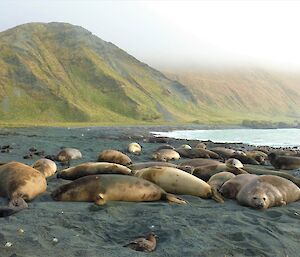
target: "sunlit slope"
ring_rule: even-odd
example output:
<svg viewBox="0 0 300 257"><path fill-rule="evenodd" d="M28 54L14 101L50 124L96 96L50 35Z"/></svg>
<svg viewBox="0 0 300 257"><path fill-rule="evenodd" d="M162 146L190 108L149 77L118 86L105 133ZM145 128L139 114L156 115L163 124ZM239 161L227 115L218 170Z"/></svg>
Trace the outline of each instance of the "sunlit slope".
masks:
<svg viewBox="0 0 300 257"><path fill-rule="evenodd" d="M247 119L254 120L285 121L292 122L295 120L300 120L300 74L293 72L277 72L260 69L256 69L244 68L245 69L226 71L215 70L203 71L196 71L176 70L165 72L169 78L174 79L185 85L191 90L201 106L208 112L211 112L212 116L219 117L223 117L223 120L228 122L233 121L233 123Z"/></svg>
<svg viewBox="0 0 300 257"><path fill-rule="evenodd" d="M160 72L139 61L113 44L102 40L83 28L63 23L32 23L19 26L0 33L0 120L4 122L109 122L115 123L130 122L163 122L167 121L182 122L193 120L195 115L201 117L197 101L186 87L175 81L168 79Z"/></svg>

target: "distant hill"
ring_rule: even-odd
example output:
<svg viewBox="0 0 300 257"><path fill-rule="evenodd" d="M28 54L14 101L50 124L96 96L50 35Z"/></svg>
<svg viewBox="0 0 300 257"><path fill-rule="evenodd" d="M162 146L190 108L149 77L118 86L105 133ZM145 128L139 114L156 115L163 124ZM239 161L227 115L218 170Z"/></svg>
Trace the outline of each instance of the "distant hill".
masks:
<svg viewBox="0 0 300 257"><path fill-rule="evenodd" d="M102 40L81 27L63 23L31 23L16 27L0 33L0 121L11 122L39 123L44 122L108 122L115 123L142 122L187 121L191 119L198 109L196 100L189 90L181 84L166 77L160 72L139 61L113 44Z"/></svg>
<svg viewBox="0 0 300 257"><path fill-rule="evenodd" d="M289 121L300 120L300 97L299 92L300 86L300 76L290 76L258 70L234 71L230 73L216 71L212 72L170 71L164 74L139 61L112 43L104 41L82 27L64 23L28 23L0 33L0 124L34 124L75 123L79 122L92 123L162 123L166 122L183 123L239 123L246 119L253 120L262 120Z"/></svg>
<svg viewBox="0 0 300 257"><path fill-rule="evenodd" d="M300 121L300 73L286 72L278 72L255 68L242 68L239 70L228 70L222 71L218 69L205 71L201 70L195 70L191 71L183 70L169 70L164 73L170 78L176 80L188 87L196 98L200 106L217 119L223 117L223 120L230 123L240 122L244 120L285 121L291 123Z"/></svg>

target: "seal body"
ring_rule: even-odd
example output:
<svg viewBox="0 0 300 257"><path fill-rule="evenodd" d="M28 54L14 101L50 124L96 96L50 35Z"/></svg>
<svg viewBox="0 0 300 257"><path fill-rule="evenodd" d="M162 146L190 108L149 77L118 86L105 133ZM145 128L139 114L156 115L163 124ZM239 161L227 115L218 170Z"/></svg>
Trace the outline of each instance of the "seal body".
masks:
<svg viewBox="0 0 300 257"><path fill-rule="evenodd" d="M70 162L72 160L80 159L82 158L82 154L81 153L78 149L72 148L64 148L58 153L56 157L57 161L65 163L66 162Z"/></svg>
<svg viewBox="0 0 300 257"><path fill-rule="evenodd" d="M268 155L268 158L273 167L274 167L277 169L281 169L288 170L300 168L300 157L290 156L280 156L273 152Z"/></svg>
<svg viewBox="0 0 300 257"><path fill-rule="evenodd" d="M172 160L176 160L180 159L180 156L178 152L174 150L170 149L160 149L152 154L152 158L157 161L162 161L166 162Z"/></svg>
<svg viewBox="0 0 300 257"><path fill-rule="evenodd" d="M105 150L101 152L98 157L98 162L108 162L115 163L127 166L128 165L132 164L132 162L130 158L125 154L119 151L115 150Z"/></svg>
<svg viewBox="0 0 300 257"><path fill-rule="evenodd" d="M220 189L223 184L227 181L235 177L235 176L233 173L224 171L219 173L218 173L210 177L209 181L207 183L211 186L212 192L212 197L215 201L223 203L224 201L223 197L222 196L219 192Z"/></svg>
<svg viewBox="0 0 300 257"><path fill-rule="evenodd" d="M258 176L243 186L238 193L236 199L241 205L245 205L253 208L260 209L264 209L276 206L286 205L288 203L296 201L300 199L300 191L299 187L292 182L288 180L281 177L270 175L261 175L263 176Z"/></svg>
<svg viewBox="0 0 300 257"><path fill-rule="evenodd" d="M182 157L191 158L209 158L218 159L219 157L220 156L216 153L206 149L200 148L193 148L189 149L183 148L177 148L176 150Z"/></svg>
<svg viewBox="0 0 300 257"><path fill-rule="evenodd" d="M74 180L84 176L99 174L120 174L129 175L131 174L131 170L125 166L119 164L106 162L87 162L89 163L84 163L76 166L65 169L58 173L57 176L59 178L71 180Z"/></svg>
<svg viewBox="0 0 300 257"><path fill-rule="evenodd" d="M156 184L168 192L177 194L181 194L197 196L203 198L211 198L211 187L207 183L200 179L186 172L176 168L170 167L151 167L140 170L136 171L135 176L141 178L148 180Z"/></svg>
<svg viewBox="0 0 300 257"><path fill-rule="evenodd" d="M38 160L31 166L35 169L36 169L42 173L46 178L51 176L54 175L57 170L57 167L55 162L49 159L48 159L43 158Z"/></svg>
<svg viewBox="0 0 300 257"><path fill-rule="evenodd" d="M132 176L116 175L90 175L78 179L70 183L63 185L54 191L53 191L51 195L54 200L61 201L79 201L94 202L99 205L105 204L108 201L128 201L135 202L148 201L167 200L182 204L186 202L185 201L165 192L165 191L156 185L146 180Z"/></svg>
<svg viewBox="0 0 300 257"><path fill-rule="evenodd" d="M132 144L131 142L128 146L128 152L131 153L138 155L141 154L142 148L138 143L134 142Z"/></svg>
<svg viewBox="0 0 300 257"><path fill-rule="evenodd" d="M235 152L235 150L223 147L215 147L211 149L210 150L216 153L221 157L225 159L227 159L231 157Z"/></svg>
<svg viewBox="0 0 300 257"><path fill-rule="evenodd" d="M27 201L29 201L33 199L46 191L47 183L44 175L37 170L31 167L21 163L17 162L11 162L4 165L0 166L0 196L8 198L10 200L12 200L20 197Z"/></svg>
<svg viewBox="0 0 300 257"><path fill-rule="evenodd" d="M253 179L254 179L258 176L257 175L249 174L241 174L225 182L221 187L219 191L225 198L235 199L238 193L243 186Z"/></svg>

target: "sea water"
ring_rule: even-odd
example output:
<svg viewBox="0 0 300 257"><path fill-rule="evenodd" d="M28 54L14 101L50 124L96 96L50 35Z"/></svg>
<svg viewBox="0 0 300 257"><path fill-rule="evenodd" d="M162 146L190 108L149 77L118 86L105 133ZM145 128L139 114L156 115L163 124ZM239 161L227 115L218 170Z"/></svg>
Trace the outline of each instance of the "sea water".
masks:
<svg viewBox="0 0 300 257"><path fill-rule="evenodd" d="M202 130L177 130L166 132L152 132L154 135L159 136L169 137L181 139L200 140L210 140L214 142L227 143L242 143L254 145L259 146L266 145L276 147L300 147L300 129L295 129L292 128L288 129L224 129Z"/></svg>

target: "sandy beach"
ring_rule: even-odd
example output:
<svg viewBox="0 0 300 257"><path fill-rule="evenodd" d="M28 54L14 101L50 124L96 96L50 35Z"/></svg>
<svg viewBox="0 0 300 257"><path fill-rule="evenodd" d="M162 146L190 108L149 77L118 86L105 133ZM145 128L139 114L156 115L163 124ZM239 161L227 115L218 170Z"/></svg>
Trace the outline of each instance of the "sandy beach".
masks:
<svg viewBox="0 0 300 257"><path fill-rule="evenodd" d="M298 257L300 252L300 201L281 207L277 207L261 211L241 206L234 200L226 200L224 204L219 204L212 200L206 200L190 196L181 196L190 203L186 205L171 204L163 201L134 203L128 202L110 202L100 207L91 203L69 202L56 202L51 199L50 194L57 186L70 182L54 176L48 179L47 192L29 203L29 208L9 217L0 219L0 257L29 257L54 256L58 257L77 256L93 257L98 256L105 257L112 256L116 257L135 256L176 256L180 257L207 256L253 256ZM149 142L149 131L167 131L170 127L144 127L60 128L36 128L0 129L0 145L11 145L13 149L10 153L0 153L0 162L15 161L31 164L40 157L29 160L22 159L30 147L34 147L48 154L57 154L62 147L72 147L80 149L84 159L72 161L73 165L89 161L96 161L98 153L105 149L115 149L125 152L128 143L136 141L143 146L143 153L139 156L129 154L133 162L150 161L152 151L162 144ZM157 249L151 253L141 253L122 246L138 236L145 236L149 231L154 231L158 236ZM195 145L195 141L169 139L168 143L176 147L184 143ZM0 198L0 206L7 205L7 199ZM241 148L251 148L251 146L240 144L235 144ZM300 171L292 171L291 174L300 177ZM10 247L5 246L7 242L13 243ZM55 237L57 242L53 241Z"/></svg>

